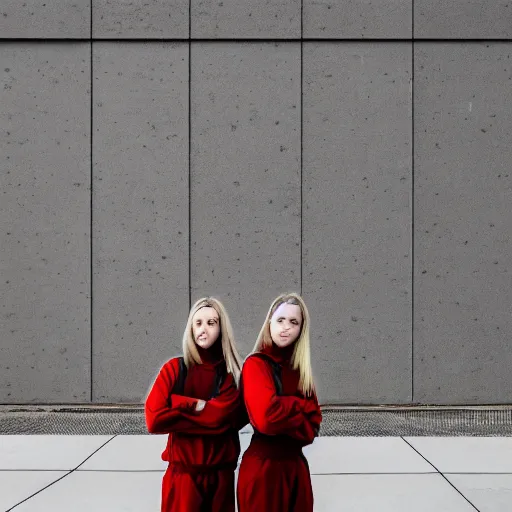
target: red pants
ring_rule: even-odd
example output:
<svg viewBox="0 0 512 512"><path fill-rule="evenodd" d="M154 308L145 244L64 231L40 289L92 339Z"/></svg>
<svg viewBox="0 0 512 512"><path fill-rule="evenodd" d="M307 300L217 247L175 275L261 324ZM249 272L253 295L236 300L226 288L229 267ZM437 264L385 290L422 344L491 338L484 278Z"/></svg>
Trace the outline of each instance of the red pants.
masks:
<svg viewBox="0 0 512 512"><path fill-rule="evenodd" d="M313 495L308 464L301 453L293 457L279 458L263 458L249 448L244 455L240 467L237 489L238 512L313 512Z"/></svg>
<svg viewBox="0 0 512 512"><path fill-rule="evenodd" d="M199 473L192 473L177 469L170 465L163 477L162 490L162 501L161 512L235 512L234 479L234 471L230 469L226 470L210 471Z"/></svg>

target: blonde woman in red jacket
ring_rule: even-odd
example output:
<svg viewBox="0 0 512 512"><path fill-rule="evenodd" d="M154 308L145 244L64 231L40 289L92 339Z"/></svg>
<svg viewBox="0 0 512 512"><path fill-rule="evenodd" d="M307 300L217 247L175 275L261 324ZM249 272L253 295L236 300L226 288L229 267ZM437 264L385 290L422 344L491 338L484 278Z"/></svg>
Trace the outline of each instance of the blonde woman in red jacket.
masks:
<svg viewBox="0 0 512 512"><path fill-rule="evenodd" d="M234 475L240 450L238 431L248 421L238 387L241 364L235 345L232 328L226 311L221 302L214 298L204 298L197 301L191 309L183 337L183 357L170 359L161 369L150 391L145 404L145 414L148 432L158 434L168 434L168 441L161 458L170 463L163 478L161 512L235 512Z"/></svg>
<svg viewBox="0 0 512 512"><path fill-rule="evenodd" d="M318 433L322 419L315 391L311 367L309 331L309 313L303 300L298 294L291 293L278 296L271 305L252 354L245 361L242 372L242 390L249 418L254 430L250 445L243 457L240 468L237 490L238 512L313 512L313 497L309 467L301 449L306 445L311 444Z"/></svg>

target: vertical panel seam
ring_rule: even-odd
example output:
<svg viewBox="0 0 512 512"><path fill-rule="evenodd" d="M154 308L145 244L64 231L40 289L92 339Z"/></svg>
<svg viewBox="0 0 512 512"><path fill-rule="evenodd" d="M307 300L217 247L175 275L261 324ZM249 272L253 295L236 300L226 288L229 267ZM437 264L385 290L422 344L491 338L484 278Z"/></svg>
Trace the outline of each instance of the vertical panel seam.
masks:
<svg viewBox="0 0 512 512"><path fill-rule="evenodd" d="M412 0L411 25L412 34L411 75L411 128L412 132L411 141L411 228L411 402L414 403L414 328L414 320L415 292L414 281L415 275L414 271L415 259L415 240L414 236L415 224L415 137L415 107L414 98L415 76L415 52L414 33L415 29L414 10L414 0Z"/></svg>
<svg viewBox="0 0 512 512"><path fill-rule="evenodd" d="M191 37L192 13L191 14L192 4L192 0L189 0L189 28L188 51L188 181L187 185L188 189L188 258L188 290L189 310L192 304L192 262L191 251L192 245L191 241L192 237L191 226L191 188L192 184L191 175L191 145L192 141L191 134L191 48L192 44Z"/></svg>
<svg viewBox="0 0 512 512"><path fill-rule="evenodd" d="M90 0L90 86L90 186L90 261L90 301L89 305L90 309L90 392L90 402L93 403L93 315L93 273L94 269L93 258L93 0Z"/></svg>
<svg viewBox="0 0 512 512"><path fill-rule="evenodd" d="M304 44L303 37L303 0L301 0L300 29L301 33L300 48L300 247L299 251L300 257L300 294L303 295L303 214L303 125L304 121L303 108L303 48Z"/></svg>

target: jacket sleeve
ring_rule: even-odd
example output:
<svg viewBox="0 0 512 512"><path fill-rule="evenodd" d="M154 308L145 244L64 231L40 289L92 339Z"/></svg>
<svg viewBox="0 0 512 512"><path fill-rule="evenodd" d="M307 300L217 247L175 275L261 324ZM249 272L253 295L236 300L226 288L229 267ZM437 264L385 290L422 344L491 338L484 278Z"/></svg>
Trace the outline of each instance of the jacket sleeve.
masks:
<svg viewBox="0 0 512 512"><path fill-rule="evenodd" d="M315 392L311 397L306 397L307 403L305 409L308 420L312 427L315 433L315 437L317 436L319 431L322 420L322 416L317 397Z"/></svg>
<svg viewBox="0 0 512 512"><path fill-rule="evenodd" d="M303 412L305 417L305 421L298 429L285 431L284 433L302 442L304 446L312 443L318 435L322 418L316 395L308 397L302 397L304 401L303 408Z"/></svg>
<svg viewBox="0 0 512 512"><path fill-rule="evenodd" d="M244 398L249 418L255 429L264 434L269 435L284 434L307 443L311 443L315 435L314 430L305 413L306 399L296 396L277 396L270 367L264 360L258 357L249 357L245 362L242 373Z"/></svg>
<svg viewBox="0 0 512 512"><path fill-rule="evenodd" d="M192 423L198 427L202 427L211 432L219 433L230 429L240 430L247 422L245 411L240 393L236 386L233 376L228 374L217 396L207 401L205 406L202 411L189 410L183 411L183 416Z"/></svg>
<svg viewBox="0 0 512 512"><path fill-rule="evenodd" d="M195 408L198 399L196 399L171 393L178 375L178 359L172 359L162 367L147 397L145 404L145 416L147 428L150 433L167 433L186 430L188 426L186 421L183 423L183 412L187 410L191 410Z"/></svg>

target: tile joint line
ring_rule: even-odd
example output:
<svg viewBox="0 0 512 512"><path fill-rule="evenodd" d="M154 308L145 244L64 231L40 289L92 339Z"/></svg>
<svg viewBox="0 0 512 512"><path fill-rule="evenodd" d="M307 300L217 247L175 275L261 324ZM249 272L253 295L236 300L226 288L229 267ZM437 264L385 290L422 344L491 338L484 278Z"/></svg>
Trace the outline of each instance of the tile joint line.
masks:
<svg viewBox="0 0 512 512"><path fill-rule="evenodd" d="M403 441L413 450L437 471L438 474L461 496L478 512L481 512L454 484L431 462L424 456L413 446L402 436L400 436Z"/></svg>

